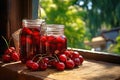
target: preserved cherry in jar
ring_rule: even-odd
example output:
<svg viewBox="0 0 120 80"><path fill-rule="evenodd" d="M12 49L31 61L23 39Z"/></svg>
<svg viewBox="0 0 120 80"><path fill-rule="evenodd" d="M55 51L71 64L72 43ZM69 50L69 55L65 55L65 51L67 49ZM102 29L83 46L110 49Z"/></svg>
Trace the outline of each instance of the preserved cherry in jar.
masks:
<svg viewBox="0 0 120 80"><path fill-rule="evenodd" d="M52 24L51 25L47 25L47 27L46 34L45 34L41 36L41 41L40 39L41 43L41 50L43 54L56 54L57 51L59 53L67 49L67 39L65 35L64 34L64 25Z"/></svg>
<svg viewBox="0 0 120 80"><path fill-rule="evenodd" d="M36 20L23 20L23 27L20 33L20 51L21 59L22 63L24 63L28 60L32 59L35 54L40 54L40 44L41 32L42 26L43 28L45 23L44 20L38 19Z"/></svg>

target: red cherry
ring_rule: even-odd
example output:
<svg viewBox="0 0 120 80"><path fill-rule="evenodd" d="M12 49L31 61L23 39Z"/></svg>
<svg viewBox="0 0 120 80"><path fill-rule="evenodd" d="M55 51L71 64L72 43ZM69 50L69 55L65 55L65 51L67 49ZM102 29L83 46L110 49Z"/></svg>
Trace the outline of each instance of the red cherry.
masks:
<svg viewBox="0 0 120 80"><path fill-rule="evenodd" d="M48 36L48 42L56 43L56 37L54 36Z"/></svg>
<svg viewBox="0 0 120 80"><path fill-rule="evenodd" d="M5 50L4 54L11 54L12 53L12 49L9 48Z"/></svg>
<svg viewBox="0 0 120 80"><path fill-rule="evenodd" d="M41 42L46 42L47 38L46 36L42 36L41 38Z"/></svg>
<svg viewBox="0 0 120 80"><path fill-rule="evenodd" d="M56 44L52 44L51 42L50 47L53 49L51 50L56 50L57 49L57 45Z"/></svg>
<svg viewBox="0 0 120 80"><path fill-rule="evenodd" d="M39 69L43 71L45 71L47 68L47 63L45 63L41 62L40 64L39 62Z"/></svg>
<svg viewBox="0 0 120 80"><path fill-rule="evenodd" d="M78 58L80 54L76 51L73 51L72 56L74 58Z"/></svg>
<svg viewBox="0 0 120 80"><path fill-rule="evenodd" d="M57 46L57 50L61 51L64 47L64 45L60 43L58 43Z"/></svg>
<svg viewBox="0 0 120 80"><path fill-rule="evenodd" d="M36 31L33 32L33 36L32 36L34 40L35 38L35 43L39 44L40 40L40 32Z"/></svg>
<svg viewBox="0 0 120 80"><path fill-rule="evenodd" d="M47 42L45 42L46 49L47 48L51 47L49 46L51 45Z"/></svg>
<svg viewBox="0 0 120 80"><path fill-rule="evenodd" d="M74 58L73 60L75 64L75 66L79 66L81 63L80 59L78 58Z"/></svg>
<svg viewBox="0 0 120 80"><path fill-rule="evenodd" d="M5 53L2 57L3 62L10 62L11 60L11 59L10 55L6 54Z"/></svg>
<svg viewBox="0 0 120 80"><path fill-rule="evenodd" d="M57 38L57 42L60 43L64 43L65 41L64 37L60 36L58 37Z"/></svg>
<svg viewBox="0 0 120 80"><path fill-rule="evenodd" d="M32 35L34 36L32 37L36 37L40 35L40 32L36 31L34 31Z"/></svg>
<svg viewBox="0 0 120 80"><path fill-rule="evenodd" d="M56 65L58 62L56 59L52 61L51 62L52 66L55 67L56 67Z"/></svg>
<svg viewBox="0 0 120 80"><path fill-rule="evenodd" d="M31 64L31 68L34 72L35 71L39 69L39 67L38 63L34 62Z"/></svg>
<svg viewBox="0 0 120 80"><path fill-rule="evenodd" d="M82 55L79 55L79 57L81 64L83 63L84 59Z"/></svg>
<svg viewBox="0 0 120 80"><path fill-rule="evenodd" d="M10 50L15 51L15 47L9 47L9 49L12 49Z"/></svg>
<svg viewBox="0 0 120 80"><path fill-rule="evenodd" d="M45 57L44 59L43 57L43 61L44 63L48 63L49 62L49 58Z"/></svg>
<svg viewBox="0 0 120 80"><path fill-rule="evenodd" d="M71 55L70 51L66 50L65 52L64 50L64 54L68 57L69 57L70 59Z"/></svg>
<svg viewBox="0 0 120 80"><path fill-rule="evenodd" d="M37 32L41 31L40 30L39 26L38 28L33 28L33 31ZM36 27L37 27L37 26L36 25Z"/></svg>
<svg viewBox="0 0 120 80"><path fill-rule="evenodd" d="M19 61L20 59L20 57L18 53L15 52L11 54L11 57L13 61Z"/></svg>
<svg viewBox="0 0 120 80"><path fill-rule="evenodd" d="M63 62L64 62L68 59L67 58L65 54L61 54L60 56L59 54L59 60Z"/></svg>
<svg viewBox="0 0 120 80"><path fill-rule="evenodd" d="M28 60L27 62L26 60L26 66L30 69L33 63L33 61L32 60Z"/></svg>
<svg viewBox="0 0 120 80"><path fill-rule="evenodd" d="M74 61L70 59L66 61L66 68L71 69L73 69L75 65Z"/></svg>
<svg viewBox="0 0 120 80"><path fill-rule="evenodd" d="M33 60L33 56L32 54L30 58L31 60L32 58L34 63L35 61L36 63L39 59L39 57L35 57L34 59Z"/></svg>
<svg viewBox="0 0 120 80"><path fill-rule="evenodd" d="M49 61L47 65L48 65L48 67L52 68L53 67L52 62L53 61Z"/></svg>
<svg viewBox="0 0 120 80"><path fill-rule="evenodd" d="M30 35L32 35L32 31L28 28L24 27L22 30L23 33Z"/></svg>
<svg viewBox="0 0 120 80"><path fill-rule="evenodd" d="M24 45L26 40L25 36L20 36L20 41L21 45Z"/></svg>
<svg viewBox="0 0 120 80"><path fill-rule="evenodd" d="M30 37L21 36L20 40L21 42L20 41L21 45L32 44L32 41Z"/></svg>
<svg viewBox="0 0 120 80"><path fill-rule="evenodd" d="M32 42L31 38L27 37L26 38L26 44L32 44Z"/></svg>
<svg viewBox="0 0 120 80"><path fill-rule="evenodd" d="M56 65L57 70L62 71L65 69L65 64L62 62L58 62Z"/></svg>

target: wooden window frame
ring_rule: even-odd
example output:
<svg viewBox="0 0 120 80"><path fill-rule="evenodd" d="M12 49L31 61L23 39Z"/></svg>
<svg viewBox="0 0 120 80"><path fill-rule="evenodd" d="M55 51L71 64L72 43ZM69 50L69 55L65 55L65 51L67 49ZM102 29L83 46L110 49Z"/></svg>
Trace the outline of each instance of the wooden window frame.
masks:
<svg viewBox="0 0 120 80"><path fill-rule="evenodd" d="M0 51L1 49L0 53L4 53L3 52L5 48L4 47L5 46L4 42L1 37L1 35L5 37L7 40L11 38L9 37L11 37L13 32L14 32L20 28L22 27L22 20L25 19L34 19L38 17L38 8L39 0L1 0L0 3L0 17L1 15L0 20L0 43L1 41L0 47ZM4 46L1 46L3 45L4 45ZM13 45L13 42L12 43Z"/></svg>

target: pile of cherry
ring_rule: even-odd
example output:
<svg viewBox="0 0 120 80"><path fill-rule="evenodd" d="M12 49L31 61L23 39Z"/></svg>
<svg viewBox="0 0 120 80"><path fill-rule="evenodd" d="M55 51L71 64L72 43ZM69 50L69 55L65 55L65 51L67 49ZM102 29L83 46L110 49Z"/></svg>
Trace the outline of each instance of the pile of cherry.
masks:
<svg viewBox="0 0 120 80"><path fill-rule="evenodd" d="M12 62L15 61L13 62L18 61L20 60L20 54L16 52L16 51L15 47L9 47L4 51L4 55L3 53L2 58L3 62L8 63L8 62Z"/></svg>
<svg viewBox="0 0 120 80"><path fill-rule="evenodd" d="M48 68L55 68L60 71L62 71L66 69L72 69L81 65L82 65L82 64L84 60L84 57L83 59L82 55L79 54L79 52L71 50L66 50L61 53L58 52L60 51L56 51L56 54L51 55L47 56L49 55L41 55L43 54L39 55L41 54L34 56L32 60L28 60L26 63L27 68L34 71L39 71L37 70L43 71L47 69Z"/></svg>
<svg viewBox="0 0 120 80"><path fill-rule="evenodd" d="M82 65L82 64L84 60L84 57L83 59L82 55L79 54L79 52L71 50L66 50L60 53L58 52L60 51L56 51L56 54L49 55L45 55L39 54L35 55L32 60L27 60L26 63L27 68L34 71L39 71L37 70L43 71L47 69L48 68L55 68L60 71L62 71L66 69L72 69L81 65ZM14 47L10 47L6 49L2 57L3 62L8 63L8 62L19 61L20 59L20 54L16 52L16 51Z"/></svg>

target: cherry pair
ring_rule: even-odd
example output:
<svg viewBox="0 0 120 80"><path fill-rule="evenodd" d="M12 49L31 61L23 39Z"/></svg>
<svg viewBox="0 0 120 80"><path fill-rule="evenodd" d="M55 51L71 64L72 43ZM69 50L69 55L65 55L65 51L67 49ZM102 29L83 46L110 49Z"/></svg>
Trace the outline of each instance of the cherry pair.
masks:
<svg viewBox="0 0 120 80"><path fill-rule="evenodd" d="M5 51L3 55L2 54L2 58L3 62L8 62L15 61L19 61L20 59L20 54L16 52L15 48L13 47L8 47Z"/></svg>

